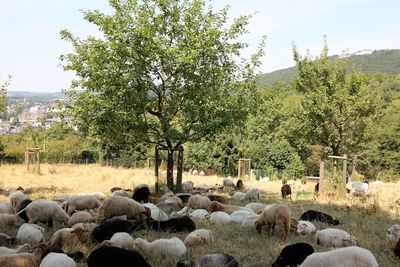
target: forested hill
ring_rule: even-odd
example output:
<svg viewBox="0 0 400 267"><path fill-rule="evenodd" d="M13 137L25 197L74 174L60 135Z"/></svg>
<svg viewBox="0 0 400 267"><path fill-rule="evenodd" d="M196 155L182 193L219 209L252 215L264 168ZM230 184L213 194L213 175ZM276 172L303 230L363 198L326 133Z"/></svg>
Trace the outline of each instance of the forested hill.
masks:
<svg viewBox="0 0 400 267"><path fill-rule="evenodd" d="M357 55L353 55L349 57L350 62L356 67L357 67L363 72L384 72L390 74L400 74L400 49L387 49L383 50L376 50L369 54ZM289 68L283 69L272 72L271 73L261 74L258 81L259 85L268 87L277 81L290 82L294 76L296 72L296 67L291 67Z"/></svg>

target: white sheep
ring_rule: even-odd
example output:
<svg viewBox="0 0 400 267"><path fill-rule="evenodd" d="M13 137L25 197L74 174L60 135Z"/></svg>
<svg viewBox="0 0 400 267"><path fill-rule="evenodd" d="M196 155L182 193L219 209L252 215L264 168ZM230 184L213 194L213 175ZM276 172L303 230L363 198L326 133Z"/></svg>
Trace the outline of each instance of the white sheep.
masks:
<svg viewBox="0 0 400 267"><path fill-rule="evenodd" d="M206 216L210 215L209 214L207 210L203 209L197 209L193 210L190 214L191 217L195 219L200 221L206 219Z"/></svg>
<svg viewBox="0 0 400 267"><path fill-rule="evenodd" d="M335 249L331 251L325 252L315 252L308 256L303 262L300 267L352 267L358 266L367 267L378 267L378 264L373 254L369 250L354 246L348 247Z"/></svg>
<svg viewBox="0 0 400 267"><path fill-rule="evenodd" d="M10 254L21 253L30 252L31 248L32 247L28 244L24 244L14 249L9 248L4 246L0 247L0 255Z"/></svg>
<svg viewBox="0 0 400 267"><path fill-rule="evenodd" d="M94 228L98 226L96 223L78 223L71 227L73 230L80 228L84 230L84 231L79 238L80 242L83 244L89 243L91 239L91 234L94 229Z"/></svg>
<svg viewBox="0 0 400 267"><path fill-rule="evenodd" d="M104 201L102 206L99 209L99 218L105 218L103 219L111 218L117 216L125 215L129 218L139 218L143 215L147 217L151 217L151 210L139 203L132 199L120 196L110 196Z"/></svg>
<svg viewBox="0 0 400 267"><path fill-rule="evenodd" d="M194 195L189 198L188 203L187 205L188 209L207 209L211 201L210 200L208 197L200 195Z"/></svg>
<svg viewBox="0 0 400 267"><path fill-rule="evenodd" d="M94 222L95 218L92 214L87 211L78 211L71 215L71 216L68 222L68 226L70 226L70 227L78 223Z"/></svg>
<svg viewBox="0 0 400 267"><path fill-rule="evenodd" d="M301 235L308 235L316 231L316 228L314 224L308 221L306 221L300 220L297 225L297 230L296 232Z"/></svg>
<svg viewBox="0 0 400 267"><path fill-rule="evenodd" d="M254 214L256 215L252 215L248 217L243 220L242 225L244 228L249 229L255 230L256 229L255 224L255 222L259 219L260 215Z"/></svg>
<svg viewBox="0 0 400 267"><path fill-rule="evenodd" d="M357 239L356 238L345 231L340 229L331 228L327 228L325 229L316 231L315 238L316 243L323 246L341 247L348 246L355 246L356 244Z"/></svg>
<svg viewBox="0 0 400 267"><path fill-rule="evenodd" d="M224 178L223 181L223 186L230 187L236 187L236 185L230 177L226 177L228 178Z"/></svg>
<svg viewBox="0 0 400 267"><path fill-rule="evenodd" d="M225 212L219 211L215 212L213 212L210 216L209 214L209 219L211 223L222 225L220 224L227 224L231 223L231 218L229 214Z"/></svg>
<svg viewBox="0 0 400 267"><path fill-rule="evenodd" d="M185 181L187 182L183 182L182 185L182 191L188 193L192 191L194 186L194 183L191 181Z"/></svg>
<svg viewBox="0 0 400 267"><path fill-rule="evenodd" d="M245 194L241 200L243 201L247 200L252 201L259 201L260 195L260 190L256 188L251 188L247 190Z"/></svg>
<svg viewBox="0 0 400 267"><path fill-rule="evenodd" d="M90 195L75 195L77 196L72 196L67 200L66 207L66 211L68 215L71 215L73 211L78 210L84 210L95 209L101 206L101 202L95 197Z"/></svg>
<svg viewBox="0 0 400 267"><path fill-rule="evenodd" d="M160 239L150 242L141 238L135 238L133 248L137 251L144 256L149 257L161 257L159 258L168 257L174 257L178 258L185 254L187 250L186 246L178 237L173 237L169 239Z"/></svg>
<svg viewBox="0 0 400 267"><path fill-rule="evenodd" d="M239 224L243 224L241 223L247 218L251 216L257 215L254 212L245 210L239 210L237 211L236 211L231 214L230 213L231 221L231 222Z"/></svg>
<svg viewBox="0 0 400 267"><path fill-rule="evenodd" d="M188 213L188 207L186 206L181 209L181 210L174 212L171 213L171 217L180 217Z"/></svg>
<svg viewBox="0 0 400 267"><path fill-rule="evenodd" d="M85 230L82 228L75 227L77 228L73 229L75 228L63 228L56 231L52 236L49 241L49 245L51 246L55 246L61 248L65 251L70 252L74 252L76 251L76 247L79 242L81 242L80 238Z"/></svg>
<svg viewBox="0 0 400 267"><path fill-rule="evenodd" d="M158 207L152 203L143 203L142 205L150 209L150 210L154 209L158 209Z"/></svg>
<svg viewBox="0 0 400 267"><path fill-rule="evenodd" d="M174 205L182 207L183 206L183 202L182 201L179 197L173 196L166 198L163 202L167 204L174 204Z"/></svg>
<svg viewBox="0 0 400 267"><path fill-rule="evenodd" d="M129 195L127 191L123 190L117 190L112 192L112 196L118 196L125 197L129 197Z"/></svg>
<svg viewBox="0 0 400 267"><path fill-rule="evenodd" d="M265 208L267 205L268 204L259 203L255 202L257 203L249 203L245 205L245 207L250 209L254 211L256 213L261 210Z"/></svg>
<svg viewBox="0 0 400 267"><path fill-rule="evenodd" d="M23 223L18 230L16 237L19 242L22 243L37 244L43 241L44 241L44 235L45 229L35 224Z"/></svg>
<svg viewBox="0 0 400 267"><path fill-rule="evenodd" d="M10 203L6 203L2 202L1 204L0 202L0 214L11 214L12 212L11 208L9 204Z"/></svg>
<svg viewBox="0 0 400 267"><path fill-rule="evenodd" d="M389 240L396 241L400 239L400 224L395 224L391 226L387 229L386 235Z"/></svg>
<svg viewBox="0 0 400 267"><path fill-rule="evenodd" d="M102 242L102 246L112 246L122 248L127 250L131 250L133 249L134 241L132 237L129 233L123 232L117 232L109 239L111 240L105 240Z"/></svg>
<svg viewBox="0 0 400 267"><path fill-rule="evenodd" d="M47 247L45 244L39 244L34 252L35 253L22 253L10 254L0 255L0 266L5 267L35 267L39 266L41 258L42 258L44 254Z"/></svg>
<svg viewBox="0 0 400 267"><path fill-rule="evenodd" d="M206 244L210 244L214 243L214 238L212 233L211 230L205 229L198 229L192 232L187 235L184 241L184 243L187 247L191 247Z"/></svg>
<svg viewBox="0 0 400 267"><path fill-rule="evenodd" d="M63 223L67 225L70 218L57 202L50 200L38 200L32 202L18 213L19 214L25 211L30 223L34 223L39 221L42 222L46 222L55 220Z"/></svg>
<svg viewBox="0 0 400 267"><path fill-rule="evenodd" d="M20 191L13 191L9 196L10 200L10 204L11 210L14 214L17 213L21 202L29 198L27 195Z"/></svg>
<svg viewBox="0 0 400 267"><path fill-rule="evenodd" d="M39 266L40 267L75 267L77 266L74 260L65 254L63 253L56 253L52 252L50 253L44 257Z"/></svg>
<svg viewBox="0 0 400 267"><path fill-rule="evenodd" d="M20 219L17 215L11 214L0 214L0 226L12 226L16 224L20 221Z"/></svg>
<svg viewBox="0 0 400 267"><path fill-rule="evenodd" d="M235 200L242 200L246 195L245 193L241 192L236 192L231 198Z"/></svg>
<svg viewBox="0 0 400 267"><path fill-rule="evenodd" d="M167 214L164 211L157 208L158 209L151 209L151 218L157 221L167 221L169 219Z"/></svg>
<svg viewBox="0 0 400 267"><path fill-rule="evenodd" d="M362 182L356 181L351 184L351 189L350 194L351 196L359 194L366 194L369 188L369 183L367 182Z"/></svg>

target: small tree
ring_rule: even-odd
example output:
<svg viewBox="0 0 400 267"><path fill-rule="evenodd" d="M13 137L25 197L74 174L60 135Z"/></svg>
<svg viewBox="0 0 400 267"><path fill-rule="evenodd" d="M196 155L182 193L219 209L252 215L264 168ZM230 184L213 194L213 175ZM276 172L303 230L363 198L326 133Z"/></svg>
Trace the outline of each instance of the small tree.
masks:
<svg viewBox="0 0 400 267"><path fill-rule="evenodd" d="M9 77L2 83L4 84L0 84L0 118L5 118L7 114L7 89L10 84L11 76L7 76Z"/></svg>
<svg viewBox="0 0 400 267"><path fill-rule="evenodd" d="M227 8L215 13L211 7L206 7L204 0L133 0L129 1L112 0L108 1L115 12L111 15L105 15L98 11L84 11L84 18L98 27L103 36L102 38L89 37L84 40L79 39L66 30L61 32L62 38L72 43L75 52L61 56L65 70L74 70L79 78L73 82L72 88L83 88L84 92L70 91L70 95L73 101L72 114L77 121L80 129L93 136L102 144L128 141L133 144L140 141L166 148L168 152L167 183L169 188L173 189L173 152L186 142L198 140L204 137L213 135L222 129L245 117L246 113L245 99L255 88L255 69L260 63L260 58L263 53L263 41L255 55L250 60L240 59L240 52L247 44L237 41L238 37L245 33L250 16L242 16L234 20L232 25L227 26Z"/></svg>

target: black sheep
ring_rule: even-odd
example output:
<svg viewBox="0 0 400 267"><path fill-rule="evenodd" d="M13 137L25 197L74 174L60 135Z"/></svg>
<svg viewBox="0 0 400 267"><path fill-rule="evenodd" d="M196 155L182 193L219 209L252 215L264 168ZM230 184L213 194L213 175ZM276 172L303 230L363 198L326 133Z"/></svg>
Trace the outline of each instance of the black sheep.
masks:
<svg viewBox="0 0 400 267"><path fill-rule="evenodd" d="M242 190L244 186L242 180L239 179L236 184L236 188L240 190L241 188Z"/></svg>
<svg viewBox="0 0 400 267"><path fill-rule="evenodd" d="M194 221L187 216L183 216L183 217L172 218L166 221L157 221L151 218L146 219L146 226L151 229L156 231L175 232L191 232L195 230L196 229L196 225Z"/></svg>
<svg viewBox="0 0 400 267"><path fill-rule="evenodd" d="M290 195L291 198L291 194L292 194L290 185L286 184L284 184L281 188L282 199L285 199L286 197L286 196Z"/></svg>
<svg viewBox="0 0 400 267"><path fill-rule="evenodd" d="M117 232L124 232L131 233L137 230L144 229L144 221L140 220L129 220L115 219L111 219L103 222L99 225L94 228L91 234L91 240L99 243L105 240L109 239Z"/></svg>
<svg viewBox="0 0 400 267"><path fill-rule="evenodd" d="M280 254L272 265L272 267L283 267L288 265L291 267L296 267L296 266L301 264L310 254L314 253L314 250L312 246L306 243L294 243L296 244L289 245L284 248L283 249Z"/></svg>
<svg viewBox="0 0 400 267"><path fill-rule="evenodd" d="M150 193L150 192L149 188L144 186L145 187L142 187L135 189L132 197L134 200L140 203L142 202L147 203L149 199Z"/></svg>
<svg viewBox="0 0 400 267"><path fill-rule="evenodd" d="M318 193L319 191L319 182L315 185L314 189L315 193Z"/></svg>
<svg viewBox="0 0 400 267"><path fill-rule="evenodd" d="M189 193L177 193L175 196L181 199L183 203L187 203L189 198L193 195Z"/></svg>
<svg viewBox="0 0 400 267"><path fill-rule="evenodd" d="M18 211L18 212L20 211L30 204L33 201L30 199L26 199L22 201L19 206ZM29 221L29 219L26 214L26 211L25 211L21 212L21 213L17 215L26 222L24 223L28 223Z"/></svg>
<svg viewBox="0 0 400 267"><path fill-rule="evenodd" d="M398 257L400 257L400 237L397 243L395 248L394 249L394 254Z"/></svg>
<svg viewBox="0 0 400 267"><path fill-rule="evenodd" d="M333 225L338 225L339 223L340 222L336 219L333 219L333 217L325 213L313 210L308 210L305 212L300 216L300 220L315 221L319 221Z"/></svg>
<svg viewBox="0 0 400 267"><path fill-rule="evenodd" d="M208 195L208 198L212 201L217 201L221 203L224 203L225 202L225 198L224 197L219 195L215 195L211 194L212 195Z"/></svg>
<svg viewBox="0 0 400 267"><path fill-rule="evenodd" d="M87 260L88 267L108 267L112 266L125 267L131 266L140 267L151 267L146 261L141 254L137 252L116 247L109 246L111 247L101 247L93 251L89 256Z"/></svg>

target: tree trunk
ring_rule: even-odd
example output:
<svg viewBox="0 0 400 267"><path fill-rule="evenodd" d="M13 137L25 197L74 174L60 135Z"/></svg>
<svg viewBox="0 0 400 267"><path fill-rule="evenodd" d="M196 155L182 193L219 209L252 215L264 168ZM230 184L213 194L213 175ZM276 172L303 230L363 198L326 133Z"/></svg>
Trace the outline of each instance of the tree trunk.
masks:
<svg viewBox="0 0 400 267"><path fill-rule="evenodd" d="M182 190L182 181L183 163L183 155L184 151L182 146L179 147L178 158L177 175L176 186L176 190L177 192L181 192Z"/></svg>
<svg viewBox="0 0 400 267"><path fill-rule="evenodd" d="M173 154L174 151L173 148L169 148L168 150L167 167L167 186L171 191L175 191L174 187L173 172L174 163Z"/></svg>

